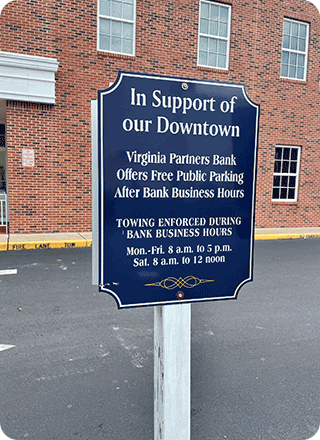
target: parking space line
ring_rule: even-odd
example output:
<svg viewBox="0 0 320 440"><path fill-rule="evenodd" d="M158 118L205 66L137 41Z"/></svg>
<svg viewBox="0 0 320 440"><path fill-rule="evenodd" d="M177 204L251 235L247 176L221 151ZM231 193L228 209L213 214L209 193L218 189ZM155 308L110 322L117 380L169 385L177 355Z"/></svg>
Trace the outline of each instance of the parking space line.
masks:
<svg viewBox="0 0 320 440"><path fill-rule="evenodd" d="M4 270L0 270L0 275L10 275L17 274L17 269L8 269Z"/></svg>
<svg viewBox="0 0 320 440"><path fill-rule="evenodd" d="M13 345L0 344L0 351L1 351L11 348L16 347Z"/></svg>

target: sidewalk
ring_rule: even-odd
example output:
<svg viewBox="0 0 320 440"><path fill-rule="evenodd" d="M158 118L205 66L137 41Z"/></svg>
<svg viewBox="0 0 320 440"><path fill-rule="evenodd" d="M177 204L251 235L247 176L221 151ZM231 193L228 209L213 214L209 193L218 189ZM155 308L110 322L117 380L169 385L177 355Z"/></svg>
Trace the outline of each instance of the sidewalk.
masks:
<svg viewBox="0 0 320 440"><path fill-rule="evenodd" d="M42 234L0 234L0 251L11 250L36 249L63 248L82 247L92 247L92 233L88 232L84 233L64 233ZM255 228L255 240L285 239L310 238L320 237L320 228L286 228L264 229Z"/></svg>

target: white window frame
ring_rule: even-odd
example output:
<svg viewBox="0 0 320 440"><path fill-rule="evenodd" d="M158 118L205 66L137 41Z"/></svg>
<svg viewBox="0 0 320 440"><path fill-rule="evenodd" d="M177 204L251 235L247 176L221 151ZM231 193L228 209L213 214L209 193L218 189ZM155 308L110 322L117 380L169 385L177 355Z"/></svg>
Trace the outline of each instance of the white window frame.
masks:
<svg viewBox="0 0 320 440"><path fill-rule="evenodd" d="M103 0L98 0L97 3L97 50L100 52L114 53L126 56L135 56L136 34L136 0L133 0L133 15L134 19L133 20L123 19L117 17L104 15L100 14L100 2ZM119 22L133 24L133 53L131 54L126 53L122 52L117 52L100 48L100 20L101 18L110 20L114 22Z"/></svg>
<svg viewBox="0 0 320 440"><path fill-rule="evenodd" d="M198 42L197 65L203 67L214 69L225 70L229 70L229 64L230 42L231 23L232 13L232 9L230 4L220 3L208 0L199 0L199 4L198 37ZM214 36L210 34L200 33L201 8L201 4L205 4L204 3L213 5L222 6L228 8L229 12L229 17L228 26L227 37ZM226 67L211 66L206 64L200 64L200 37L204 37L213 39L218 40L222 40L227 42Z"/></svg>
<svg viewBox="0 0 320 440"><path fill-rule="evenodd" d="M300 146L290 145L276 145L277 148L282 148L282 152L280 162L281 160L281 167L280 172L275 172L276 164L276 149L275 149L274 169L272 185L272 202L283 202L287 203L293 202L297 202L298 198L298 190L299 184L300 168L301 148ZM288 177L289 180L291 177L295 177L295 198L288 198L288 190L286 198L273 198L273 189L279 187L276 185L274 185L275 179L276 177L280 177L280 183L279 188L281 192L281 177ZM297 162L296 172L294 173L290 172L290 160L284 160L289 162L288 167L288 172L282 171L283 167L283 162L284 162L283 158L284 148L294 149L292 148L297 149L298 153L296 162ZM283 186L283 188L287 187L287 191L290 185ZM291 159L291 150L290 152L290 157Z"/></svg>
<svg viewBox="0 0 320 440"><path fill-rule="evenodd" d="M280 77L283 78L291 80L300 81L306 81L307 75L308 54L309 42L309 23L301 21L291 19L287 18L284 18L283 22L282 35L282 47L281 54L280 73ZM305 25L307 29L306 34L306 44L305 51L303 51L285 48L283 47L284 37L284 23L286 22L295 23ZM290 57L290 54L304 55L305 56L305 60L303 68L304 70L304 77L302 78L295 78L288 76L284 76L281 74L282 70L282 57L284 52L288 52ZM288 74L289 76L289 71Z"/></svg>

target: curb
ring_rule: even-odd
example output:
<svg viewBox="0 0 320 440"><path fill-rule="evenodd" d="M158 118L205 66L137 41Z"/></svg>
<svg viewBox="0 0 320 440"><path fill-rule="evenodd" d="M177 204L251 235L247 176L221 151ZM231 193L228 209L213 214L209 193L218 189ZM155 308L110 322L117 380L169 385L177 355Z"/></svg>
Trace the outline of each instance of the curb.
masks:
<svg viewBox="0 0 320 440"><path fill-rule="evenodd" d="M255 235L254 238L256 240L284 240L302 238L320 238L320 232L305 232L301 233L299 232L283 232L280 234L266 234L260 233Z"/></svg>
<svg viewBox="0 0 320 440"><path fill-rule="evenodd" d="M47 240L37 241L27 241L23 242L19 241L14 241L7 243L0 243L0 251L15 250L46 249L65 248L88 247L92 247L92 240L80 239L74 240L55 240L51 241Z"/></svg>
<svg viewBox="0 0 320 440"><path fill-rule="evenodd" d="M265 240L286 239L297 239L316 238L320 238L320 233L307 232L305 233L265 233L267 234L260 233L255 235L255 240Z"/></svg>

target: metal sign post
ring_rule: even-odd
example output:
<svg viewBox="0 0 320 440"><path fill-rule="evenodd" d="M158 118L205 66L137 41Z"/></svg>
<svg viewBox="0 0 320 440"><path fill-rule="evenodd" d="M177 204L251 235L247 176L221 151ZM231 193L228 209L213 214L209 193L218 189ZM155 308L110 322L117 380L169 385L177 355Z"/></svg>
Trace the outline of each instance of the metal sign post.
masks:
<svg viewBox="0 0 320 440"><path fill-rule="evenodd" d="M98 166L98 149L97 128L98 130L97 121L97 100L92 100L91 103L91 159L92 181L92 285L99 285L98 275L99 259L99 247L98 242L99 238L98 231Z"/></svg>
<svg viewBox="0 0 320 440"><path fill-rule="evenodd" d="M158 306L154 308L154 440L190 440L191 428L191 304L172 305Z"/></svg>

